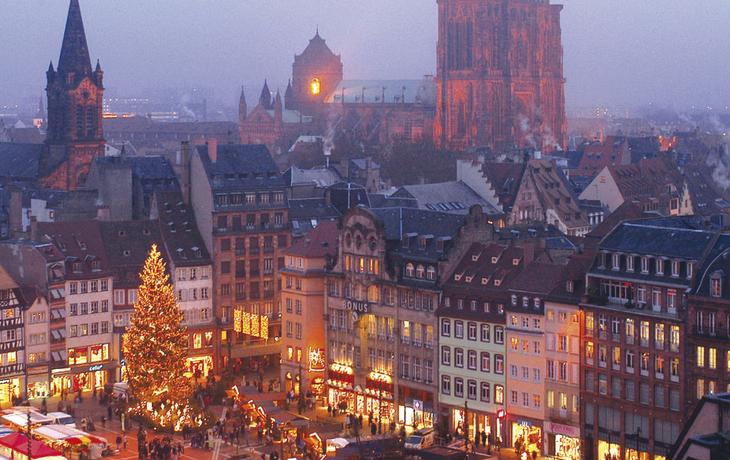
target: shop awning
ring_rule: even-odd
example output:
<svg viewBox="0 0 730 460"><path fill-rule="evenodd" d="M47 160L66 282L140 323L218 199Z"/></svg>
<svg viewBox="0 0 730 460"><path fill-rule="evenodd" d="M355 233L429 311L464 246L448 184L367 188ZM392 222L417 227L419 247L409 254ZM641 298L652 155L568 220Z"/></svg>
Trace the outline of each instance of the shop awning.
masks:
<svg viewBox="0 0 730 460"><path fill-rule="evenodd" d="M271 416L278 424L282 424L292 422L295 420L304 420L303 418L295 414L286 411L282 411L272 415Z"/></svg>
<svg viewBox="0 0 730 460"><path fill-rule="evenodd" d="M28 438L20 433L14 433L0 438L0 445L11 449L21 454L27 455L28 445ZM56 457L61 456L61 453L51 448L36 440L31 440L31 458L35 459L47 457Z"/></svg>

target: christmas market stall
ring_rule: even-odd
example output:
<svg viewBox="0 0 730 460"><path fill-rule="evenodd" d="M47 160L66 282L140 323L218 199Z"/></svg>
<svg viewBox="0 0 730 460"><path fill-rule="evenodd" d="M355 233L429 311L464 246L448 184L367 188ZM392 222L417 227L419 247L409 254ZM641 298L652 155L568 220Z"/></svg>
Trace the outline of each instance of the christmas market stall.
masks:
<svg viewBox="0 0 730 460"><path fill-rule="evenodd" d="M27 411L23 413L13 410L6 410L0 417L0 424L14 431L27 431L28 419L30 416L30 421L31 429L39 426L52 424L54 420L38 412L32 411Z"/></svg>
<svg viewBox="0 0 730 460"><path fill-rule="evenodd" d="M62 452L67 457L71 459L76 459L82 456L91 460L98 460L102 457L102 453L106 450L108 445L106 440L102 437L94 436L80 430L62 425L50 425L36 428L32 432L32 436L46 445Z"/></svg>
<svg viewBox="0 0 730 460"><path fill-rule="evenodd" d="M27 437L19 433L13 433L0 438L0 455L17 460L28 460L29 441ZM47 460L66 460L66 458L58 451L38 441L30 439L30 457L34 460L42 459Z"/></svg>

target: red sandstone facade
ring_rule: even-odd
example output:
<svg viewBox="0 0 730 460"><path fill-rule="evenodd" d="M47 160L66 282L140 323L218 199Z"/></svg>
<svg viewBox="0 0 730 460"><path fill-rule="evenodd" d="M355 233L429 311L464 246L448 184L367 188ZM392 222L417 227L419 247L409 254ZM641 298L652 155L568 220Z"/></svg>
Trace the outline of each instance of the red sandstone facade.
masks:
<svg viewBox="0 0 730 460"><path fill-rule="evenodd" d="M556 146L564 147L566 139L566 127L560 20L561 5L551 5L548 0L437 0L439 11L438 69L437 76L438 98L434 137L443 147L462 148L470 146L490 146L494 148L517 146L533 146L538 149L553 150Z"/></svg>

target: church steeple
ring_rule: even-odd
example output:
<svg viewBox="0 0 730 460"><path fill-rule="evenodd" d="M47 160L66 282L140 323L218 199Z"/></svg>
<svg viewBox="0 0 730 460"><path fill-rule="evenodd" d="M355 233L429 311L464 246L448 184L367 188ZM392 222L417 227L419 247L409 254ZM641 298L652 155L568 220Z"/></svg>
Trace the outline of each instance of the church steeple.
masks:
<svg viewBox="0 0 730 460"><path fill-rule="evenodd" d="M259 103L263 108L267 110L271 109L272 105L271 100L271 92L269 88L266 79L260 96Z"/></svg>
<svg viewBox="0 0 730 460"><path fill-rule="evenodd" d="M93 157L105 155L105 142L103 134L103 72L98 61L94 71L92 67L78 0L70 0L66 26L59 61L55 71L52 62L46 72L47 80L46 94L48 99L47 108L48 119L46 141L47 149L39 164L45 187L57 189L73 190L84 185Z"/></svg>
<svg viewBox="0 0 730 460"><path fill-rule="evenodd" d="M247 115L247 105L245 97L245 92L243 86L241 92L241 93L239 101L239 122L242 124L245 119Z"/></svg>
<svg viewBox="0 0 730 460"><path fill-rule="evenodd" d="M58 74L63 77L73 73L73 78L76 83L80 82L83 78L92 76L92 67L86 38L79 4L79 0L71 0L68 13L66 25L58 66Z"/></svg>

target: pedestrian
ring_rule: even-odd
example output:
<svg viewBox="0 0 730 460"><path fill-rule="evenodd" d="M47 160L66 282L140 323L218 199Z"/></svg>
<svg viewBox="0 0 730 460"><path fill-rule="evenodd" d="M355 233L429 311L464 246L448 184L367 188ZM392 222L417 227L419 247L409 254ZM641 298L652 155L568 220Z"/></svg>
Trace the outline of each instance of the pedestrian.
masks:
<svg viewBox="0 0 730 460"><path fill-rule="evenodd" d="M121 451L122 449L122 438L120 434L118 434L116 438L117 451Z"/></svg>
<svg viewBox="0 0 730 460"><path fill-rule="evenodd" d="M245 432L245 436L246 442L247 447L250 446L250 440L249 438L250 428L248 424L245 424L244 428Z"/></svg>
<svg viewBox="0 0 730 460"><path fill-rule="evenodd" d="M113 410L111 405L107 407L107 416L108 420L112 421Z"/></svg>
<svg viewBox="0 0 730 460"><path fill-rule="evenodd" d="M123 446L124 450L127 450L128 446L128 438L126 432L127 431L123 432Z"/></svg>
<svg viewBox="0 0 730 460"><path fill-rule="evenodd" d="M370 424L371 434L373 436L375 435L377 431L377 427L376 424L371 422Z"/></svg>
<svg viewBox="0 0 730 460"><path fill-rule="evenodd" d="M258 444L262 444L263 438L263 429L261 425L259 423L257 435L258 439Z"/></svg>
<svg viewBox="0 0 730 460"><path fill-rule="evenodd" d="M102 428L105 428L106 418L105 414L104 416L103 414L101 417L101 422Z"/></svg>

